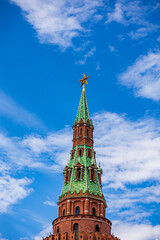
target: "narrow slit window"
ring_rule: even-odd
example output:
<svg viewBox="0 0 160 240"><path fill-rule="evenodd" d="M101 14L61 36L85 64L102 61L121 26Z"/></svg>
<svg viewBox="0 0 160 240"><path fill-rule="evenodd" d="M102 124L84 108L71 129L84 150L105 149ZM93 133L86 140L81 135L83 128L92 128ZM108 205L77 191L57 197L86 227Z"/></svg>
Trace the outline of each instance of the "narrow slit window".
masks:
<svg viewBox="0 0 160 240"><path fill-rule="evenodd" d="M96 214L96 209L94 208L92 208L92 215L95 216Z"/></svg>
<svg viewBox="0 0 160 240"><path fill-rule="evenodd" d="M89 130L87 128L87 136L89 136Z"/></svg>
<svg viewBox="0 0 160 240"><path fill-rule="evenodd" d="M80 130L80 134L82 137L82 127Z"/></svg>
<svg viewBox="0 0 160 240"><path fill-rule="evenodd" d="M81 169L79 167L77 170L77 180L80 180L81 176Z"/></svg>
<svg viewBox="0 0 160 240"><path fill-rule="evenodd" d="M94 181L94 170L92 168L91 173L91 180Z"/></svg>

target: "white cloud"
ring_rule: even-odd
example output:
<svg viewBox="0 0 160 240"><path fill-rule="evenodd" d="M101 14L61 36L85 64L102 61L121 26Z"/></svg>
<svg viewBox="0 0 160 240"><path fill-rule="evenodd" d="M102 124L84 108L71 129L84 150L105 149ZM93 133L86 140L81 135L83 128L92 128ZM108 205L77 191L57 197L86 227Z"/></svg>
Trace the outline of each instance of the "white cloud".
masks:
<svg viewBox="0 0 160 240"><path fill-rule="evenodd" d="M152 118L147 117L145 118L134 120L130 120L124 115L119 115L114 113L104 112L102 113L98 113L94 115L93 120L95 128L95 147L97 158L97 162L101 162L103 170L103 189L108 205L108 214L112 216L113 219L117 219L126 220L132 222L134 221L139 222L143 221L153 214L156 208L154 209L148 207L150 203L159 204L160 193L159 189L160 187L159 183L160 167L159 161L160 151L160 131L159 122Z"/></svg>
<svg viewBox="0 0 160 240"><path fill-rule="evenodd" d="M0 240L9 240L7 239L2 237L2 234L0 232Z"/></svg>
<svg viewBox="0 0 160 240"><path fill-rule="evenodd" d="M50 235L50 234L53 230L52 229L52 225L50 224L45 224L47 225L43 227L43 230L36 236L32 238L35 240L41 240L45 237L49 235Z"/></svg>
<svg viewBox="0 0 160 240"><path fill-rule="evenodd" d="M3 213L7 211L10 206L16 203L20 200L21 200L30 194L32 190L33 189L29 188L26 187L32 183L32 180L25 178L20 179L14 178L8 175L5 176L1 176L0 179L0 213Z"/></svg>
<svg viewBox="0 0 160 240"><path fill-rule="evenodd" d="M17 168L22 168L27 167L35 169L47 170L52 171L60 171L62 167L66 163L66 159L69 158L71 148L72 140L71 129L66 128L61 131L59 131L52 133L45 137L42 137L38 135L23 136L25 138L8 137L2 133L0 133L0 152L1 156L0 163L3 167L3 172L9 171L12 167L12 171Z"/></svg>
<svg viewBox="0 0 160 240"><path fill-rule="evenodd" d="M136 0L132 1L125 0L117 0L116 4L115 2L115 7L113 11L107 13L107 19L106 23L109 23L113 21L126 25L133 24L145 24L146 22L144 19L146 9L147 11L148 9L144 6L143 5L143 9L141 5L140 6L141 2Z"/></svg>
<svg viewBox="0 0 160 240"><path fill-rule="evenodd" d="M131 224L131 223L115 221L114 223L113 221L113 231L117 237L118 236L120 239L125 240L160 240L160 225L155 226L147 224Z"/></svg>
<svg viewBox="0 0 160 240"><path fill-rule="evenodd" d="M123 23L124 21L124 14L122 8L122 3L119 1L117 1L115 5L115 10L114 8L113 12L109 12L107 15L107 19L108 18L106 22L107 23L109 23L113 21L120 23Z"/></svg>
<svg viewBox="0 0 160 240"><path fill-rule="evenodd" d="M103 189L103 191L105 195L108 206L108 214L112 215L112 217L117 219L126 220L127 218L127 222L144 222L145 219L153 214L154 210L151 206L149 211L145 211L148 207L150 203L156 203L160 204L160 184L156 184L151 186L135 187L130 189L126 188L120 191L115 190L110 192L111 189L112 188L108 189L107 186ZM147 207L145 209L144 205L144 203ZM110 193L108 194L109 191Z"/></svg>
<svg viewBox="0 0 160 240"><path fill-rule="evenodd" d="M95 21L99 20L99 16L96 12L98 7L102 5L102 1L94 0L81 1L77 0L74 1L70 0L58 0L54 1L50 0L47 1L43 0L25 0L27 1L19 0L12 0L12 2L18 5L23 11L27 20L33 27L37 31L38 37L42 43L49 43L58 45L64 48L68 47L72 45L72 39L78 36L82 33L87 31L83 24L90 20Z"/></svg>
<svg viewBox="0 0 160 240"><path fill-rule="evenodd" d="M135 62L132 66L128 67L128 68L125 72L118 76L121 84L126 86L129 88L133 88L136 96L144 97L145 98L152 99L156 101L160 100L160 51L155 51L157 52L150 52L146 55L140 56Z"/></svg>
<svg viewBox="0 0 160 240"><path fill-rule="evenodd" d="M115 22L123 24L125 26L134 25L135 30L128 33L130 34L128 34L131 38L136 39L141 38L147 36L150 32L157 31L158 28L159 30L159 25L154 24L147 20L147 16L149 16L149 14L150 10L151 10L149 5L142 5L142 2L138 0L131 1L125 0L117 0L114 7L113 11L111 11L107 13L107 19L106 23ZM152 11L158 9L153 6L152 7Z"/></svg>
<svg viewBox="0 0 160 240"><path fill-rule="evenodd" d="M118 187L123 188L125 184L131 183L132 184L141 183L153 179L159 179L160 167L159 162L160 150L159 146L160 140L160 131L159 122L152 118L139 119L135 121L128 120L124 115L119 115L114 113L104 112L100 114L95 114L93 119L95 127L95 147L97 154L97 159L102 163L104 172L103 181L109 185L114 188Z"/></svg>
<svg viewBox="0 0 160 240"><path fill-rule="evenodd" d="M76 62L77 64L84 65L86 63L87 59L93 56L96 50L96 48L95 47L91 48L86 54L85 53L83 59Z"/></svg>
<svg viewBox="0 0 160 240"><path fill-rule="evenodd" d="M55 202L50 200L46 200L45 202L44 200L44 204L49 206L56 207L57 207L57 203L55 203Z"/></svg>
<svg viewBox="0 0 160 240"><path fill-rule="evenodd" d="M116 48L112 45L109 45L108 47L111 52L117 52Z"/></svg>
<svg viewBox="0 0 160 240"><path fill-rule="evenodd" d="M33 114L29 112L19 105L10 97L1 91L0 92L0 100L1 104L0 105L0 116L4 116L19 124L21 124L25 125L30 128L44 128L43 124L42 123L35 114Z"/></svg>

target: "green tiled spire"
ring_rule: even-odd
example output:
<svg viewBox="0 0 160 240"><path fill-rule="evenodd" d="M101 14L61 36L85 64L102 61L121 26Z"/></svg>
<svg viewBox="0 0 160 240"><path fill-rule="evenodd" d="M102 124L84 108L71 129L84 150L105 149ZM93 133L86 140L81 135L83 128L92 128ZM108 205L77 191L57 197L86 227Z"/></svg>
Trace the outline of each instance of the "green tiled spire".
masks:
<svg viewBox="0 0 160 240"><path fill-rule="evenodd" d="M74 158L72 154L71 154L70 159L69 159L67 164L64 169L64 174L66 174L66 177L63 185L62 192L59 198L61 199L64 196L68 194L69 191L72 195L75 191L78 194L81 190L83 194L84 193L88 192L87 191L91 194L102 196L103 196L102 191L102 187L99 181L98 172L102 172L101 171L100 165L98 168L96 161L93 147L90 145L78 145L78 144L72 148L72 153L74 152ZM85 90L85 86L83 84L83 87L79 104L76 118L75 120L78 125L79 121L80 123L81 117L85 123L89 120L89 121L92 126L92 122L90 118L89 113L87 102L86 94ZM76 172L78 168L83 169L83 178L81 179L77 179L76 176ZM90 178L89 174L92 168L96 175L96 177L94 174L94 179ZM78 156L78 152L80 148L83 152L82 156ZM88 156L87 152L91 153L92 154ZM80 81L84 80L85 76L84 75L82 80L80 80ZM68 173L70 177L68 178ZM91 128L93 129L93 125ZM70 179L66 181L66 179Z"/></svg>
<svg viewBox="0 0 160 240"><path fill-rule="evenodd" d="M62 192L60 198L69 192L72 194L74 191L79 194L80 190L84 193L88 190L90 194L92 194L102 196L102 189L100 184L99 181L97 172L96 174L96 182L90 181L89 178L89 170L88 168L93 164L98 168L94 157L94 153L92 148L88 146L84 145L80 145L73 148L74 150L75 148L75 154L73 159L70 158L70 159L66 167L64 168L69 167L71 170L71 174L70 181L66 183L63 184ZM79 163L83 165L83 180L76 181L75 178L75 166L78 162ZM84 153L82 157L78 157L78 147L83 148L83 153ZM87 156L87 148L91 149L92 151L92 158L88 157Z"/></svg>
<svg viewBox="0 0 160 240"><path fill-rule="evenodd" d="M89 112L88 107L86 95L85 88L83 88L82 91L80 100L78 109L77 114L75 121L77 121L78 124L80 120L82 118L85 123L88 119L90 120Z"/></svg>

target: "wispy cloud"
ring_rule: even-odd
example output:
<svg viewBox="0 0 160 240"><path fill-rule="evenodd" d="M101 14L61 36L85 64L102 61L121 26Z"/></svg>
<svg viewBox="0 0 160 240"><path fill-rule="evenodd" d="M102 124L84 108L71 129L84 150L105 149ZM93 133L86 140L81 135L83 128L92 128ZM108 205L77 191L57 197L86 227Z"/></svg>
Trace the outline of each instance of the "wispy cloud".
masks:
<svg viewBox="0 0 160 240"><path fill-rule="evenodd" d="M30 128L44 128L44 126L42 123L35 114L31 113L30 112L26 110L12 99L12 98L0 90L0 116L2 116L6 117L19 124L25 125L26 126Z"/></svg>
<svg viewBox="0 0 160 240"><path fill-rule="evenodd" d="M109 50L112 52L117 52L116 48L112 45L108 45Z"/></svg>
<svg viewBox="0 0 160 240"><path fill-rule="evenodd" d="M47 200L43 202L45 203L43 204L54 207L57 206L57 202L56 204L55 202L50 200Z"/></svg>
<svg viewBox="0 0 160 240"><path fill-rule="evenodd" d="M158 101L160 100L160 52L159 50L154 52L149 51L147 55L140 56L135 62L132 66L128 67L126 71L120 75L119 74L119 79L121 84L126 86L129 88L133 88L135 95L135 96L142 97Z"/></svg>
<svg viewBox="0 0 160 240"><path fill-rule="evenodd" d="M0 240L9 240L7 239L2 237L2 234L0 232Z"/></svg>
<svg viewBox="0 0 160 240"><path fill-rule="evenodd" d="M84 54L83 59L76 62L76 64L84 65L86 63L87 59L93 56L96 50L96 48L94 47L92 48L88 51L88 52Z"/></svg>
<svg viewBox="0 0 160 240"><path fill-rule="evenodd" d="M135 121L128 120L124 115L120 115L113 113L109 113L105 112L103 113L94 115L95 135L95 147L97 154L97 159L103 164L103 168L104 172L103 181L109 187L118 188L122 188L128 183L132 184L141 183L153 179L158 179L159 174L160 170L159 160L160 150L159 146L160 136L160 131L159 122L152 118L139 119Z"/></svg>
<svg viewBox="0 0 160 240"><path fill-rule="evenodd" d="M26 19L33 27L37 32L39 40L43 43L48 43L55 44L59 46L64 48L68 47L72 45L72 39L80 35L84 32L89 31L83 25L88 21L93 20L97 21L99 15L96 14L98 7L102 5L102 1L94 0L83 1L75 0L76 1L69 0L65 1L65 0L48 1L42 0L25 0L27 1L19 0L12 0L12 2L18 5L23 11L25 15Z"/></svg>
<svg viewBox="0 0 160 240"><path fill-rule="evenodd" d="M16 203L20 200L21 200L27 196L31 193L33 189L26 187L32 183L32 180L25 178L20 179L14 178L8 175L6 176L1 176L0 179L0 190L1 194L0 195L0 213L3 213L7 211L10 206Z"/></svg>
<svg viewBox="0 0 160 240"><path fill-rule="evenodd" d="M151 216L154 212L154 208L150 207L150 211L146 211L150 203L155 204L160 203L160 184L153 184L152 182L152 186L147 186L150 184L143 185L143 189L142 187L126 188L122 190L117 190L113 191L113 189L104 188L104 191L106 198L108 206L108 213L113 216L111 217L114 219L120 219L124 221L127 219L127 222L137 223L140 222L145 222L147 218Z"/></svg>
<svg viewBox="0 0 160 240"><path fill-rule="evenodd" d="M142 1L136 0L132 1L128 0L117 0L115 4L114 9L107 13L107 19L106 23L115 22L122 24L127 27L127 26L132 25L134 26L134 30L129 32L129 34L128 34L131 38L136 39L141 38L146 36L151 32L156 31L158 30L160 26L156 24L151 23L148 19L147 17L150 13L151 9L149 5L143 5ZM152 10L153 10L153 6L152 5ZM157 10L157 8L154 9L155 10Z"/></svg>
<svg viewBox="0 0 160 240"><path fill-rule="evenodd" d="M1 158L0 163L3 167L3 171L9 171L12 167L12 171L17 168L27 168L25 167L42 170L59 171L65 163L67 158L69 158L69 155L71 147L71 141L72 137L71 133L71 129L65 127L65 129L50 134L44 137L38 135L34 135L24 136L24 138L9 137L0 132L0 150Z"/></svg>
<svg viewBox="0 0 160 240"><path fill-rule="evenodd" d="M46 224L43 228L43 229L37 236L33 237L33 240L41 240L45 237L49 235L52 231L52 225L50 224Z"/></svg>
<svg viewBox="0 0 160 240"><path fill-rule="evenodd" d="M135 224L124 222L117 221L113 222L113 230L116 236L120 237L120 239L126 240L130 239L131 240L160 240L160 225L155 226L148 224Z"/></svg>

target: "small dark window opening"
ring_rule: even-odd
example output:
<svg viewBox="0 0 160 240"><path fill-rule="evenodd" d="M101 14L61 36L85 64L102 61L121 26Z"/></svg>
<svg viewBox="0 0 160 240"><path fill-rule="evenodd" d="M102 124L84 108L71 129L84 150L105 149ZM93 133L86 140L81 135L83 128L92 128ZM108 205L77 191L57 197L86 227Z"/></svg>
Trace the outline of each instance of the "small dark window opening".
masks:
<svg viewBox="0 0 160 240"><path fill-rule="evenodd" d="M57 233L59 233L59 225L57 228Z"/></svg>
<svg viewBox="0 0 160 240"><path fill-rule="evenodd" d="M80 149L79 151L79 155L81 158L82 154L82 149Z"/></svg>
<svg viewBox="0 0 160 240"><path fill-rule="evenodd" d="M79 215L80 213L80 207L78 205L76 208L76 215Z"/></svg>
<svg viewBox="0 0 160 240"><path fill-rule="evenodd" d="M95 216L96 214L96 209L94 208L92 208L92 215Z"/></svg>
<svg viewBox="0 0 160 240"><path fill-rule="evenodd" d="M68 180L69 175L67 170L66 174L67 174L66 180L68 181L69 179Z"/></svg>
<svg viewBox="0 0 160 240"><path fill-rule="evenodd" d="M95 231L98 232L99 232L99 225L96 225L95 227Z"/></svg>
<svg viewBox="0 0 160 240"><path fill-rule="evenodd" d="M89 130L87 128L87 136L89 136Z"/></svg>
<svg viewBox="0 0 160 240"><path fill-rule="evenodd" d="M94 181L94 170L92 168L91 173L91 180Z"/></svg>
<svg viewBox="0 0 160 240"><path fill-rule="evenodd" d="M74 156L74 151L72 149L72 154L71 155L73 160Z"/></svg>
<svg viewBox="0 0 160 240"><path fill-rule="evenodd" d="M82 127L80 130L80 134L82 137Z"/></svg>
<svg viewBox="0 0 160 240"><path fill-rule="evenodd" d="M77 180L80 180L81 178L81 169L79 167L77 170Z"/></svg>
<svg viewBox="0 0 160 240"><path fill-rule="evenodd" d="M78 223L75 223L73 227L73 231L75 231L75 240L78 240L78 233L79 227Z"/></svg>
<svg viewBox="0 0 160 240"><path fill-rule="evenodd" d="M75 138L77 135L77 130L75 130Z"/></svg>
<svg viewBox="0 0 160 240"><path fill-rule="evenodd" d="M65 216L65 210L63 210L63 216Z"/></svg>

